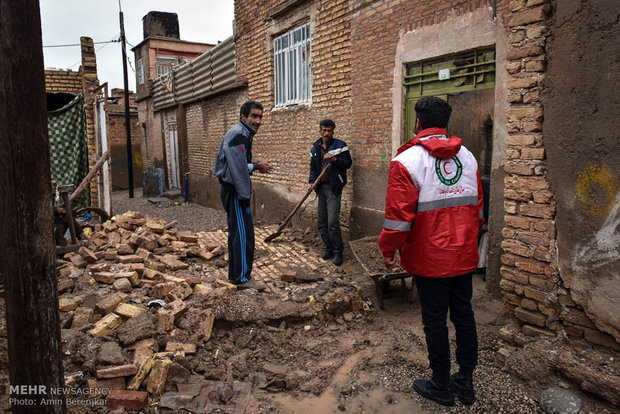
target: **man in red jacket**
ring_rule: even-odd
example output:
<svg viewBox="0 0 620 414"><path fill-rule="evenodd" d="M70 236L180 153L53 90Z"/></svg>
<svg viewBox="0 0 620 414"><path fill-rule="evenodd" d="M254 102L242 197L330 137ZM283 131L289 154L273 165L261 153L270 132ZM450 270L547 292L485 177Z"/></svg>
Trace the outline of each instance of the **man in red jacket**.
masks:
<svg viewBox="0 0 620 414"><path fill-rule="evenodd" d="M478 264L478 230L483 221L483 196L477 163L474 157L462 144L459 137L448 137L446 129L452 109L446 101L435 97L424 97L416 103L416 136L398 150L396 157L391 161L386 199L385 220L379 243L388 271L395 263L395 252L400 252L400 264L407 272L414 274L419 294L430 365L433 373L431 380L414 380L414 388L418 393L443 405L453 406L455 393L464 404L473 404L475 400L472 378L473 371L477 363L477 331L471 303L473 290L472 275ZM450 347L446 320L448 311L456 331L458 373L450 377Z"/></svg>

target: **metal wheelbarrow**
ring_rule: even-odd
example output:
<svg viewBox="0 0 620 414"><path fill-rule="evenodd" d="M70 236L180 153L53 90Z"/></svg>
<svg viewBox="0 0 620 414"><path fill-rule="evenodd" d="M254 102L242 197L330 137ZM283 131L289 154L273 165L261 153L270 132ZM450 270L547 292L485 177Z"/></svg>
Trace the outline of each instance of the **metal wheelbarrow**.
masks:
<svg viewBox="0 0 620 414"><path fill-rule="evenodd" d="M383 267L383 256L378 246L378 236L371 236L351 241L349 243L354 256L367 274L373 279L378 305L380 309L384 309L384 293L389 287L391 280L400 280L403 293L406 299L410 302L414 302L417 292L414 277L415 275L409 273L396 264L392 272L388 272ZM406 279L410 277L412 286L410 295L407 295L407 288ZM375 246L374 250L370 246Z"/></svg>

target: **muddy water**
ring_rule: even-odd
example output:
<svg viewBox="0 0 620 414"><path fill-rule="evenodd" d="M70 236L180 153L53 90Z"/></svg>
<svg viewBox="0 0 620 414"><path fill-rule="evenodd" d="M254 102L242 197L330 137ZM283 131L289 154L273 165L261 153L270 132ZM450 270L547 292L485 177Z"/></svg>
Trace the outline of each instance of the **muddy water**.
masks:
<svg viewBox="0 0 620 414"><path fill-rule="evenodd" d="M275 395L273 400L283 412L288 412L298 414L326 414L347 412L375 414L399 414L403 413L422 414L430 412L420 408L417 402L403 393L389 392L379 389L375 389L362 393L347 402L344 412L338 408L339 403L335 394L332 390L328 390L319 396L299 399L286 395Z"/></svg>
<svg viewBox="0 0 620 414"><path fill-rule="evenodd" d="M340 404L336 390L348 383L356 368L362 360L372 357L373 354L389 352L389 346L382 346L376 349L366 349L349 356L335 374L329 387L320 396L307 396L301 400L289 395L274 395L273 403L284 411L297 414L334 413L341 413L343 408L348 412L364 413L399 414L404 412L416 414L429 412L420 408L419 404L409 396L402 393L392 392L377 388L362 392L347 401L346 405L339 407ZM377 373L357 372L357 383L376 383Z"/></svg>

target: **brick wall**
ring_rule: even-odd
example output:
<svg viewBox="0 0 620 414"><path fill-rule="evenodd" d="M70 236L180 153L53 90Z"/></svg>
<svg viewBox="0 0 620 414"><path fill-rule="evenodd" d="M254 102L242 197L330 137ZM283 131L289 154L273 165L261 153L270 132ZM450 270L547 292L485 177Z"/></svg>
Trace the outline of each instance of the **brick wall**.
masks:
<svg viewBox="0 0 620 414"><path fill-rule="evenodd" d="M154 168L163 168L165 163L162 125L161 116L161 112L154 112L153 103L152 99L146 99L138 102L138 122L146 124L147 128L139 133L143 139L142 143L143 159L143 170Z"/></svg>
<svg viewBox="0 0 620 414"><path fill-rule="evenodd" d="M393 125L393 111L392 92L389 86L393 83L396 48L399 41L401 32L408 32L420 27L433 25L444 21L450 16L457 16L484 7L490 7L492 2L488 0L421 1L417 0L402 1L396 0L373 2L358 0L351 2L352 14L352 37L353 41L351 67L351 78L355 80L352 84L352 103L357 118L361 121L353 124L352 135L361 138L358 142L359 167L387 172L393 149L389 138ZM499 1L497 6L501 8L503 2Z"/></svg>
<svg viewBox="0 0 620 414"><path fill-rule="evenodd" d="M124 94L124 90L115 88L111 92L111 98L116 98L118 99L108 101L108 137L111 144L126 144L125 111ZM130 128L131 138L132 144L132 148L139 150L142 143L144 134L143 129L139 123L137 112L137 106L135 102L135 94L129 90Z"/></svg>
<svg viewBox="0 0 620 414"><path fill-rule="evenodd" d="M237 76L248 80L248 98L261 101L265 108L264 120L254 142L254 157L272 162L275 167L274 173L267 175L256 174L253 179L261 188L274 193L278 197L266 197L265 203L279 203L282 199L295 204L303 195L307 188L309 169L309 151L312 144L318 137L318 123L325 118L332 118L337 125L335 137L345 140L349 144L356 139L351 134L351 75L350 60L351 48L348 0L325 0L312 2L302 2L270 19L269 15L278 9L285 1L272 1L262 6L257 2L235 2L235 37L237 57ZM295 105L282 108L274 108L273 39L277 36L310 21L312 44L311 48L312 70L312 103L308 105ZM348 227L352 195L351 185L347 185L343 194L342 217L344 228ZM356 145L350 145L354 163L358 162Z"/></svg>
<svg viewBox="0 0 620 414"><path fill-rule="evenodd" d="M95 99L94 91L99 85L97 74L96 56L92 39L87 37L80 37L81 47L82 64L78 72L74 72L70 70L45 70L46 92L51 93L64 93L75 94L84 93L84 106L86 118L86 129L87 139L88 161L89 169L93 167L97 160L97 147L95 139L94 103ZM91 205L98 206L98 186L95 178L91 183L90 187Z"/></svg>
<svg viewBox="0 0 620 414"><path fill-rule="evenodd" d="M555 336L557 331L563 330L570 336L591 344L602 345L618 349L618 344L611 336L598 330L593 322L571 298L560 277L556 220L558 206L550 184L547 151L562 151L561 147L546 148L543 139L542 125L544 110L540 99L547 68L546 54L549 32L549 21L552 10L549 0L516 0L509 3L509 10L504 17L509 33L510 49L506 66L509 76L507 83L508 95L506 150L504 205L506 226L503 230L501 280L500 285L506 308L511 311L518 323L518 327L506 327L501 333L503 352L527 342L527 336Z"/></svg>
<svg viewBox="0 0 620 414"><path fill-rule="evenodd" d="M58 70L46 69L45 73L46 93L61 93L78 94L82 92L82 80L79 72L75 72L70 69L66 70Z"/></svg>
<svg viewBox="0 0 620 414"><path fill-rule="evenodd" d="M89 171L98 160L97 151L97 145L95 133L94 104L96 97L94 91L99 85L99 81L97 75L97 66L93 40L87 37L80 37L81 47L82 64L80 68L80 72L82 83L82 90L84 93L84 105L86 120L86 126L88 153L88 159ZM90 189L91 205L98 206L99 202L99 189L96 178L90 181Z"/></svg>

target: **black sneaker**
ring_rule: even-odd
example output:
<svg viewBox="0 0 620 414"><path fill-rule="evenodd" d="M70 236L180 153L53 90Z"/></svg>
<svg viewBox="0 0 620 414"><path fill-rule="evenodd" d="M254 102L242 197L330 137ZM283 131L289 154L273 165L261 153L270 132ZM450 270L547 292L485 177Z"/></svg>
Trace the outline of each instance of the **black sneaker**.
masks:
<svg viewBox="0 0 620 414"><path fill-rule="evenodd" d="M455 406L454 394L447 383L444 387L438 385L432 380L414 380L414 388L416 392L424 397L432 400L441 405L448 406Z"/></svg>
<svg viewBox="0 0 620 414"><path fill-rule="evenodd" d="M472 379L465 378L460 372L450 376L450 388L459 399L464 405L470 405L474 404L476 400L473 385Z"/></svg>
<svg viewBox="0 0 620 414"><path fill-rule="evenodd" d="M343 257L341 253L335 253L333 259L333 263L337 266L341 265L343 261Z"/></svg>
<svg viewBox="0 0 620 414"><path fill-rule="evenodd" d="M324 260L328 260L333 258L334 257L334 253L331 251L325 251L323 255L320 257Z"/></svg>

